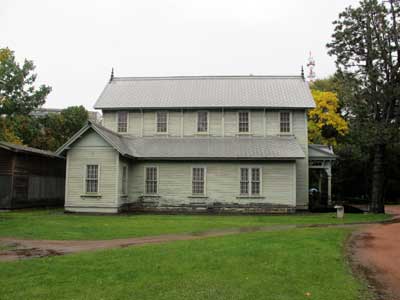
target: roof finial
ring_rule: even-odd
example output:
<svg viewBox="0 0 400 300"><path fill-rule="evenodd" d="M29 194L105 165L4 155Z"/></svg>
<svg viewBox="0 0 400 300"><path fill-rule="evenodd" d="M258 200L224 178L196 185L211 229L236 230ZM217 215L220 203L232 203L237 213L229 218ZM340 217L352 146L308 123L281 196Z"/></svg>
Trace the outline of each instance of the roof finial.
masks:
<svg viewBox="0 0 400 300"><path fill-rule="evenodd" d="M113 80L114 76L114 68L112 68L111 74L109 82L111 82Z"/></svg>
<svg viewBox="0 0 400 300"><path fill-rule="evenodd" d="M304 68L302 64L301 69L301 75L302 79L305 79L304 72Z"/></svg>

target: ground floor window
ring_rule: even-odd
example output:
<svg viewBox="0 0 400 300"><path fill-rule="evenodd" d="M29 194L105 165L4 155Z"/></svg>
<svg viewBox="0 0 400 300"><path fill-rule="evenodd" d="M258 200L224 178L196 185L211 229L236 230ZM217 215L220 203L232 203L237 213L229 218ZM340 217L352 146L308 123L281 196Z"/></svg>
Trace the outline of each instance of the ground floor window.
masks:
<svg viewBox="0 0 400 300"><path fill-rule="evenodd" d="M205 168L203 167L196 167L192 168L192 194L197 195L204 195L205 193Z"/></svg>
<svg viewBox="0 0 400 300"><path fill-rule="evenodd" d="M146 167L145 170L145 193L148 194L157 194L158 178L158 171L157 167Z"/></svg>
<svg viewBox="0 0 400 300"><path fill-rule="evenodd" d="M260 195L261 191L261 168L255 167L246 168L242 167L241 169L240 167L240 194L243 195Z"/></svg>
<svg viewBox="0 0 400 300"><path fill-rule="evenodd" d="M86 193L98 193L98 184L99 170L99 166L94 164L90 164L92 165L86 165L86 177L85 179L86 185L85 189Z"/></svg>
<svg viewBox="0 0 400 300"><path fill-rule="evenodd" d="M127 166L123 166L122 169L122 191L121 191L123 195L126 195L128 190L128 168Z"/></svg>

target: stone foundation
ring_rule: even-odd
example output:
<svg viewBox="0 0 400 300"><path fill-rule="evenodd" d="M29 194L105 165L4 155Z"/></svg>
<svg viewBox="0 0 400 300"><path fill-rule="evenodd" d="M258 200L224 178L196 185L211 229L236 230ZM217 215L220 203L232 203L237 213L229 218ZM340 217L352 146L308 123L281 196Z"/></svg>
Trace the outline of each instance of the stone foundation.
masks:
<svg viewBox="0 0 400 300"><path fill-rule="evenodd" d="M248 203L244 204L238 203L228 203L214 202L210 203L200 202L195 202L187 204L172 205L170 204L161 204L157 201L141 201L139 202L131 203L124 206L123 211L142 213L165 213L210 214L288 214L296 212L296 207L271 203Z"/></svg>

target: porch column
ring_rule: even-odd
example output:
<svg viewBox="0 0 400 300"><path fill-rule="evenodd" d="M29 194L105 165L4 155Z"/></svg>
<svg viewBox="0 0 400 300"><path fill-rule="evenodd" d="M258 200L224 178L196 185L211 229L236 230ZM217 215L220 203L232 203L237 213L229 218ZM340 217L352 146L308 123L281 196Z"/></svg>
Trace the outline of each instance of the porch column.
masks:
<svg viewBox="0 0 400 300"><path fill-rule="evenodd" d="M329 166L325 169L327 174L328 184L328 206L331 206L332 204L332 193L331 180L332 176L330 163Z"/></svg>
<svg viewBox="0 0 400 300"><path fill-rule="evenodd" d="M323 173L322 175L322 170L319 169L318 171L319 175L318 180L318 189L319 193L322 193L322 179Z"/></svg>

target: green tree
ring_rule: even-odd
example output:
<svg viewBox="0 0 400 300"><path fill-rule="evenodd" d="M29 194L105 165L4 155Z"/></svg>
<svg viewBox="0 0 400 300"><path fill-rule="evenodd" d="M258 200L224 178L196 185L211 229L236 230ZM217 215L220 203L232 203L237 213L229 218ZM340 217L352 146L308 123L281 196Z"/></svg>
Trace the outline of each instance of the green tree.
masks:
<svg viewBox="0 0 400 300"><path fill-rule="evenodd" d="M0 117L0 141L4 141L15 144L23 144L21 139L16 135L13 129L12 123L8 121L10 120L5 118Z"/></svg>
<svg viewBox="0 0 400 300"><path fill-rule="evenodd" d="M72 106L65 109L61 112L61 121L63 125L63 134L64 142L60 146L64 143L85 125L88 120L88 111L82 106Z"/></svg>
<svg viewBox="0 0 400 300"><path fill-rule="evenodd" d="M44 104L46 96L50 93L51 89L49 86L43 85L36 88L34 84L37 76L34 72L35 66L32 61L25 59L23 64L21 65L15 60L14 52L7 48L0 48L0 115L5 115L9 116L21 114L21 115L29 113L36 108Z"/></svg>
<svg viewBox="0 0 400 300"><path fill-rule="evenodd" d="M363 143L369 147L372 159L371 210L377 213L384 212L384 157L386 148L399 140L400 107L399 103L400 99L400 33L399 29L400 11L400 0L394 0L381 1L375 0L362 0L357 8L349 7L339 15L338 20L334 22L335 27L331 42L327 45L329 49L329 54L335 56L339 75L344 83L352 83L351 89L352 95L346 104L350 113L348 117L353 127L359 134Z"/></svg>
<svg viewBox="0 0 400 300"><path fill-rule="evenodd" d="M85 125L88 119L88 111L82 106L71 106L61 111L61 114L52 113L44 117L37 119L40 128L39 132L36 136L28 145L42 149L54 151L60 147L80 129Z"/></svg>

